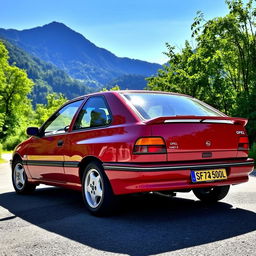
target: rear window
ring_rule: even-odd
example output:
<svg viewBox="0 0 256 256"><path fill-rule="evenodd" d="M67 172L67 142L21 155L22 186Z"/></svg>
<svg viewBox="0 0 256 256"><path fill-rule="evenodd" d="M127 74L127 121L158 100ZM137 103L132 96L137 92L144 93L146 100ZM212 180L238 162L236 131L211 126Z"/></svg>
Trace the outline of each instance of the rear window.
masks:
<svg viewBox="0 0 256 256"><path fill-rule="evenodd" d="M167 94L153 93L124 93L125 98L129 101L140 114L144 119L150 119L162 116L188 116L192 115L199 116L222 116L221 113L195 99L189 97L178 95Z"/></svg>

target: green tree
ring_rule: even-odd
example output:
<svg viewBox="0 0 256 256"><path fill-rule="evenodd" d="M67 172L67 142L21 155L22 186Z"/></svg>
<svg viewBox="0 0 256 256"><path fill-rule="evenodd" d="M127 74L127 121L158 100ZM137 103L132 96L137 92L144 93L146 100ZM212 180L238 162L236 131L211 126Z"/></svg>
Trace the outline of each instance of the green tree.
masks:
<svg viewBox="0 0 256 256"><path fill-rule="evenodd" d="M205 22L202 13L199 13L192 27L193 33L196 37L198 44L198 48L203 47L208 49L213 52L219 52L223 66L223 76L226 82L232 89L232 94L235 95L235 103L229 112L230 114L250 118L247 127L251 141L254 141L256 137L256 103L255 99L256 95L256 71L255 67L256 61L256 11L255 0L244 1L240 0L233 0L231 1L226 1L230 12L226 16L216 18ZM228 101L229 97L225 100Z"/></svg>
<svg viewBox="0 0 256 256"><path fill-rule="evenodd" d="M157 77L148 78L148 87L152 90L160 90L176 92L190 95L197 98L205 101L228 114L234 103L234 92L227 82L223 75L223 65L218 52L212 52L210 53L208 48L200 47L194 50L192 48L190 44L186 40L185 46L180 53L175 53L174 48L168 44L167 45L168 52L166 54L169 58L168 65L165 65L163 70L159 70Z"/></svg>
<svg viewBox="0 0 256 256"><path fill-rule="evenodd" d="M32 111L31 103L27 96L31 92L33 85L32 80L28 79L26 72L14 66L9 65L8 60L8 53L5 47L1 41L0 44L0 140L3 144L7 139L8 136L13 136L17 134L19 130L23 127L26 122L29 115Z"/></svg>
<svg viewBox="0 0 256 256"><path fill-rule="evenodd" d="M238 93L244 93L247 97L251 92L255 80L256 48L256 37L255 32L256 12L253 6L254 1L250 0L245 3L240 0L234 0L232 1L226 1L229 8L229 14L223 17L219 17L205 22L201 13L200 12L195 21L192 25L193 35L197 35L196 39L198 43L198 47L206 47L212 51L220 51L220 56L223 64L226 77L232 84Z"/></svg>

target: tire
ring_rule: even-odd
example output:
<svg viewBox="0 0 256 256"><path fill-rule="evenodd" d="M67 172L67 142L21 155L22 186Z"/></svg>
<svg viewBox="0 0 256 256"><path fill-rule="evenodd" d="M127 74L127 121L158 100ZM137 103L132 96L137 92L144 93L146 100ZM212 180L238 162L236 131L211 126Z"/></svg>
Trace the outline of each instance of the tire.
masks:
<svg viewBox="0 0 256 256"><path fill-rule="evenodd" d="M90 162L86 167L83 175L82 182L82 193L84 202L86 207L90 212L92 214L96 216L104 216L111 215L116 210L117 204L117 197L113 193L110 183L104 171L103 167L100 163L96 162Z"/></svg>
<svg viewBox="0 0 256 256"><path fill-rule="evenodd" d="M12 180L13 186L17 194L29 194L33 192L35 190L36 186L37 185L28 182L28 179L23 165L21 160L19 159L15 160L14 161L12 167Z"/></svg>
<svg viewBox="0 0 256 256"><path fill-rule="evenodd" d="M221 186L209 188L202 188L194 189L193 192L196 197L202 201L205 202L213 203L223 199L228 193L230 188L230 186L229 185L225 186Z"/></svg>

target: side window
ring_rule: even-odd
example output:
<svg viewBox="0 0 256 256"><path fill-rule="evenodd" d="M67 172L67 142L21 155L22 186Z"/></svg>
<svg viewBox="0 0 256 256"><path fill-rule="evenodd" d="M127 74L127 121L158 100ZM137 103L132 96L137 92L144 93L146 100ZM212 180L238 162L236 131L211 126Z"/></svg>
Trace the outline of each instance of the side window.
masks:
<svg viewBox="0 0 256 256"><path fill-rule="evenodd" d="M65 106L61 109L54 115L49 119L43 128L45 136L46 135L50 135L62 133L68 132L67 131L72 120L79 107L83 101L84 100L80 100L80 101L73 102Z"/></svg>
<svg viewBox="0 0 256 256"><path fill-rule="evenodd" d="M74 130L82 129L86 128L104 126L110 124L111 120L111 117L110 112L103 97L99 96L97 96L89 98L81 110L78 116L74 126Z"/></svg>

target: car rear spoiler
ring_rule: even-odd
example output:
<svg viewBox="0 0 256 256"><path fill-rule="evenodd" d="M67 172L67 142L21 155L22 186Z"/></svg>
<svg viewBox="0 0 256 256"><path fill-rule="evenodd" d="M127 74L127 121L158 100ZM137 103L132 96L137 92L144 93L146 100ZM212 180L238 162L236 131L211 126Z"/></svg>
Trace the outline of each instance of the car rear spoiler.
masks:
<svg viewBox="0 0 256 256"><path fill-rule="evenodd" d="M213 123L232 124L238 124L244 126L248 123L248 119L243 118L220 116L166 116L164 117L160 117L152 119L145 121L146 124L152 124L171 123Z"/></svg>

